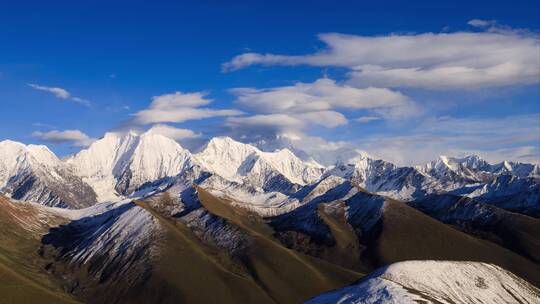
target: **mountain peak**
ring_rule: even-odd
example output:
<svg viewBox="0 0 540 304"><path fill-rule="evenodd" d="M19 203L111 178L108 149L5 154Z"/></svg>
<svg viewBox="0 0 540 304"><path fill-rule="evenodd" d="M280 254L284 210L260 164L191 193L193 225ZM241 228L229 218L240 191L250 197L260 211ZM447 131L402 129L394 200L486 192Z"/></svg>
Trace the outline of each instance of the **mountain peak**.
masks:
<svg viewBox="0 0 540 304"><path fill-rule="evenodd" d="M87 149L83 150L66 160L74 167L77 174L86 179L88 183L92 185L102 200L116 199L111 195L116 191L127 195L144 183L179 174L189 161L192 154L175 141L165 136L152 132L147 132L140 134L131 131L126 133L115 132L106 133L103 138L91 144Z"/></svg>
<svg viewBox="0 0 540 304"><path fill-rule="evenodd" d="M460 169L460 167L464 167L470 169L479 169L489 165L486 161L485 161L479 156L474 154L463 157L451 157L444 155L439 155L438 159L430 162L424 166L428 170L449 170L455 171Z"/></svg>
<svg viewBox="0 0 540 304"><path fill-rule="evenodd" d="M230 137L224 136L218 136L220 137L215 137L210 140L207 144L206 147L218 148L221 149L229 149L233 147L240 148L247 148L253 150L258 149L251 145L237 141Z"/></svg>
<svg viewBox="0 0 540 304"><path fill-rule="evenodd" d="M38 163L45 165L56 165L59 161L58 157L45 145L26 145L22 143L10 140L5 140L0 142L0 154L2 159L6 164L10 158L11 162L15 162L30 161ZM19 160L18 158L22 156L25 156Z"/></svg>
<svg viewBox="0 0 540 304"><path fill-rule="evenodd" d="M11 146L17 146L19 147L26 146L25 144L15 141L8 139L0 141L0 146L4 147Z"/></svg>
<svg viewBox="0 0 540 304"><path fill-rule="evenodd" d="M322 173L322 166L317 166L313 163L306 163L296 156L293 152L288 149L282 149L271 152L264 152L252 145L239 142L229 137L217 137L210 140L202 151L195 156L204 167L213 172L227 179L237 181L241 180L244 176L254 175L261 176L271 176L271 173L264 170L268 170L282 175L294 183L305 184L307 180L311 180ZM320 172L306 172L312 169ZM257 172L261 170L266 172Z"/></svg>
<svg viewBox="0 0 540 304"><path fill-rule="evenodd" d="M237 171L245 160L252 154L260 151L253 146L236 141L229 137L213 137L206 145L203 150L196 155L197 160L205 167L211 171L225 178L237 180Z"/></svg>

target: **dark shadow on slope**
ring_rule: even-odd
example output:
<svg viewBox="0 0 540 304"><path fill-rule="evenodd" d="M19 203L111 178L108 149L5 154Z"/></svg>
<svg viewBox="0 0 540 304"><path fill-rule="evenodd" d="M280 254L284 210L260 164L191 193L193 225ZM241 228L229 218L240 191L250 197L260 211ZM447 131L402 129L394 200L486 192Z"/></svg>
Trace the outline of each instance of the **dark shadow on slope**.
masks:
<svg viewBox="0 0 540 304"><path fill-rule="evenodd" d="M540 263L540 220L532 217L527 216L517 213L513 213L478 201L474 199L446 194L447 195L432 195L421 200L407 203L412 207L442 222L453 226L465 232L496 243L506 248L530 259L536 263Z"/></svg>
<svg viewBox="0 0 540 304"><path fill-rule="evenodd" d="M522 256L491 242L479 239L459 231L436 220L416 210L401 202L386 200L381 218L374 227L368 238L368 251L374 265L382 266L401 261L412 260L437 260L474 261L492 263L498 265L515 273L536 286L540 286L540 266Z"/></svg>
<svg viewBox="0 0 540 304"><path fill-rule="evenodd" d="M328 227L318 215L317 211L317 207L320 203L324 203L335 200L336 197L343 197L354 187L350 182L346 182L341 184L322 195L317 197L305 205L299 207L288 213L281 215L269 218L269 223L276 233L280 233L289 231L293 231L308 235L316 243L320 245L333 246L335 242ZM308 193L303 193L304 196L308 195L313 189L309 189L309 191L305 190Z"/></svg>
<svg viewBox="0 0 540 304"><path fill-rule="evenodd" d="M144 263L149 257L148 249L149 244L139 243L132 247L127 243L115 244L115 239L111 238L99 239L104 236L111 233L110 229L123 214L136 207L134 203L128 203L104 212L98 215L82 218L49 230L49 233L43 236L41 240L42 245L39 252L42 257L55 259L56 263L49 264L48 269L51 273L65 277L71 277L67 280L68 288L76 293L79 286L84 285L86 280L98 279L98 284L107 284L123 279L126 285L133 286L145 278L148 274L148 263ZM133 273L134 269L138 271L137 277L123 276L128 272ZM92 248L92 246L99 246L99 248Z"/></svg>

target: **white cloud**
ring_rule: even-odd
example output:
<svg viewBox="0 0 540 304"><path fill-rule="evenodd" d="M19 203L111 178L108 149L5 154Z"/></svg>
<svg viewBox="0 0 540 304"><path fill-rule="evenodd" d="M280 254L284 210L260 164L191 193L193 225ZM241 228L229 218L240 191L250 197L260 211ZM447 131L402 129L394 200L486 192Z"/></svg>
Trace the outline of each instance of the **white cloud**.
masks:
<svg viewBox="0 0 540 304"><path fill-rule="evenodd" d="M57 128L54 125L38 122L34 123L32 123L32 126L40 128L45 128L52 129Z"/></svg>
<svg viewBox="0 0 540 304"><path fill-rule="evenodd" d="M249 52L251 53L245 53L241 55L236 56L230 61L222 64L222 70L226 72L241 69L251 65L257 64L270 65L288 65L301 64L291 56L282 55L266 54L261 54L255 53Z"/></svg>
<svg viewBox="0 0 540 304"><path fill-rule="evenodd" d="M374 121L381 120L381 117L375 116L363 116L355 119L355 121L359 122L360 123L368 123Z"/></svg>
<svg viewBox="0 0 540 304"><path fill-rule="evenodd" d="M326 44L327 48L313 54L295 56L248 53L237 56L222 66L226 70L234 70L257 64L266 65L300 65L348 67L352 70L350 84L357 86L414 87L433 89L474 89L488 87L536 83L540 82L540 40L538 35L510 29L499 26L491 26L488 31L480 32L431 33L398 35L376 36L361 36L330 33L319 35L319 39ZM490 21L472 20L473 25L485 27L489 26Z"/></svg>
<svg viewBox="0 0 540 304"><path fill-rule="evenodd" d="M269 113L314 111L328 110L333 108L354 109L371 109L375 108L401 106L408 102L408 98L400 93L388 89L371 87L360 89L345 85L337 84L334 80L326 78L321 78L312 83L305 83L299 82L292 86L286 86L262 89L244 88L238 88L230 91L237 96L237 103L243 106L254 110L258 112Z"/></svg>
<svg viewBox="0 0 540 304"><path fill-rule="evenodd" d="M298 118L290 115L284 114L266 114L264 115L255 115L247 117L231 117L227 119L225 125L234 129L238 129L239 128L247 131L266 130L272 131L294 129L300 129L305 126L305 122ZM253 128L253 130L245 129L246 128Z"/></svg>
<svg viewBox="0 0 540 304"><path fill-rule="evenodd" d="M166 94L152 97L152 102L151 106L158 108L184 107L197 107L207 105L213 101L211 99L207 99L204 97L208 94L203 92L188 93L176 92L174 93Z"/></svg>
<svg viewBox="0 0 540 304"><path fill-rule="evenodd" d="M495 20L487 20L475 19L471 19L467 24L472 26L474 27L483 28L497 24Z"/></svg>
<svg viewBox="0 0 540 304"><path fill-rule="evenodd" d="M339 160L346 160L363 155L369 154L371 158L387 160L399 165L414 165L423 164L435 159L440 155L459 156L477 154L492 163L496 163L506 160L533 163L540 163L540 122L537 115L519 115L500 118L471 118L437 117L429 118L419 122L417 126L400 135L393 132L382 134L367 134L350 141L336 141L306 134L298 130L278 131L273 135L268 134L264 136L249 133L245 139L249 142L254 142L268 150L285 147L292 149L299 155L306 153L322 164L330 165Z"/></svg>
<svg viewBox="0 0 540 304"><path fill-rule="evenodd" d="M90 145L95 139L90 137L84 133L79 130L66 130L62 131L54 130L52 131L44 132L36 131L32 133L32 136L54 144L70 143L74 146L79 147L86 147Z"/></svg>
<svg viewBox="0 0 540 304"><path fill-rule="evenodd" d="M348 120L342 112L357 110L373 110L383 117L391 119L398 118L398 113L407 116L415 115L414 111L415 107L412 101L400 93L386 89L372 87L361 89L339 84L331 79L323 78L310 83L304 83L300 82L290 86L259 89L251 88L238 88L230 90L237 98L235 103L255 113L252 117L229 118L227 122L228 127L256 126L273 130L290 130L295 128L300 129L316 125L331 128L347 124Z"/></svg>
<svg viewBox="0 0 540 304"><path fill-rule="evenodd" d="M463 66L442 66L425 69L416 67L412 68L395 68L385 69L379 66L369 66L359 67L355 70L349 73L349 78L348 84L357 86L368 85L396 87L406 87L436 90L467 89L475 89L487 87L523 84L537 82L538 80L534 70L524 62L520 63L514 62L507 62L497 65L479 68Z"/></svg>
<svg viewBox="0 0 540 304"><path fill-rule="evenodd" d="M201 106L209 104L212 100L204 98L206 94L201 92L184 94L180 92L162 95L153 97L150 106L146 109L140 111L132 115L134 116L133 123L141 125L168 122L182 122L220 116L234 116L241 115L243 112L233 109L224 109L198 108Z"/></svg>
<svg viewBox="0 0 540 304"><path fill-rule="evenodd" d="M323 126L327 128L334 128L338 126L347 124L348 120L343 114L335 111L317 111L313 112L308 112L296 115L296 117L312 125L318 125Z"/></svg>
<svg viewBox="0 0 540 304"><path fill-rule="evenodd" d="M517 28L513 28L509 26L501 24L496 20L471 19L467 24L473 27L489 32L493 33L508 34L512 35L513 34L522 34L529 35L532 33L527 29Z"/></svg>
<svg viewBox="0 0 540 304"><path fill-rule="evenodd" d="M83 105L86 106L90 106L91 102L88 100L79 97L73 96L72 97L71 93L64 89L59 87L49 87L30 83L27 85L37 90L42 91L48 92L54 95L58 98L68 100L70 100Z"/></svg>
<svg viewBox="0 0 540 304"><path fill-rule="evenodd" d="M314 112L287 114L282 113L272 114L260 114L244 117L231 117L226 120L225 126L244 134L247 133L257 133L265 135L286 131L298 131L309 126L320 126L328 128L334 128L338 126L347 124L349 120L342 114L335 111L318 111Z"/></svg>
<svg viewBox="0 0 540 304"><path fill-rule="evenodd" d="M430 161L441 155L461 156L473 154L478 154L491 162L498 162L506 160L540 163L540 124L538 115L519 115L500 118L464 118L444 117L430 118L418 123L417 127L408 131L406 135L372 135L362 139L355 145L378 157L387 160L403 165L420 164Z"/></svg>
<svg viewBox="0 0 540 304"><path fill-rule="evenodd" d="M188 129L178 128L162 124L158 124L151 127L148 132L151 132L162 135L175 140L189 139L193 138L197 138L201 136L201 134Z"/></svg>
<svg viewBox="0 0 540 304"><path fill-rule="evenodd" d="M66 90L62 88L56 87L50 87L42 86L35 84L27 84L31 87L37 90L45 91L53 94L57 97L62 99L66 99L70 97L70 93Z"/></svg>

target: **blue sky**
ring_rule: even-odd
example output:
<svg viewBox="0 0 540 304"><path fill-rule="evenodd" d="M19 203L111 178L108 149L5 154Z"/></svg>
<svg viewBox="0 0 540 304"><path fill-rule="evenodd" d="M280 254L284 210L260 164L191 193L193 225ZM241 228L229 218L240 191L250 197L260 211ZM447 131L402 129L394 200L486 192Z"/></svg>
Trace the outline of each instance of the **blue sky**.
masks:
<svg viewBox="0 0 540 304"><path fill-rule="evenodd" d="M491 161L507 159L538 163L540 148L540 77L538 33L540 26L540 3L536 1L415 1L380 1L376 3L356 1L239 2L195 1L191 2L95 1L84 3L69 1L20 1L16 4L5 1L0 6L0 113L0 139L11 139L27 143L44 143L61 156L75 152L110 130L145 129L152 128L176 138L182 144L191 148L216 135L230 135L247 142L275 136L286 137L299 148L314 153L336 149L362 149L375 156L401 163L421 163L440 154L460 155L477 153Z"/></svg>

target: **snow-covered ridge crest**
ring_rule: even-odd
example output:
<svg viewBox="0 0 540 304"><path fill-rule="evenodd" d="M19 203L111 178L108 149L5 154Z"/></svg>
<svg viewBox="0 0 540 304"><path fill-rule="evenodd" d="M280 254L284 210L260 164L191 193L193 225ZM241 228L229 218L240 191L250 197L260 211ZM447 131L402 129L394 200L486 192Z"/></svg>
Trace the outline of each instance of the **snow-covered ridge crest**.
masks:
<svg viewBox="0 0 540 304"><path fill-rule="evenodd" d="M505 195L533 188L526 185L537 184L540 170L537 165L506 162L492 165L475 155L459 158L442 156L424 166L402 167L374 158L359 150L347 155L347 159L329 167L325 167L313 161L304 161L287 148L265 152L252 145L239 142L227 137L217 137L210 140L201 152L193 155L174 140L154 132L148 131L141 134L132 131L124 133L114 132L109 133L86 149L61 161L45 146L25 145L10 141L0 142L0 191L17 193L16 199L35 201L54 206L65 205L65 201L81 201L81 194L90 197L80 208L95 203L95 193L99 202L118 201L126 197L142 195L159 187L165 187L176 177L189 170L194 182L201 174L218 176L223 179L212 178L203 184L210 190L216 190L230 197L250 198L249 203L275 206L275 202L295 207L295 193L330 176L342 178L368 191L400 200L409 201L422 198L429 194L450 193L458 195L481 196L489 200L491 192ZM505 176L515 176L519 179L508 180L504 189L496 185L482 188ZM522 205L521 199L512 204ZM42 182L33 184L35 178ZM6 188L9 179L11 188ZM527 183L520 182L526 179Z"/></svg>
<svg viewBox="0 0 540 304"><path fill-rule="evenodd" d="M194 155L201 165L210 171L223 177L230 180L239 182L247 178L253 177L270 176L270 171L274 171L284 176L291 182L300 185L305 185L317 181L324 171L324 167L314 162L304 162L288 149L283 149L272 152L263 152L254 146L236 141L228 137L217 137L210 140L204 149L199 153Z"/></svg>
<svg viewBox="0 0 540 304"><path fill-rule="evenodd" d="M540 169L539 165L505 161L497 164L491 164L486 161L477 155L471 155L464 157L450 157L442 155L436 160L430 162L422 166L415 167L424 173L439 177L445 177L450 178L455 177L459 177L476 180L482 180L488 178L492 175L510 174L521 177L540 177Z"/></svg>
<svg viewBox="0 0 540 304"><path fill-rule="evenodd" d="M53 152L43 145L27 145L9 140L0 141L0 188L5 186L9 179L9 177L16 175L20 171L27 169L33 166L49 167L50 168L61 165L60 161Z"/></svg>
<svg viewBox="0 0 540 304"><path fill-rule="evenodd" d="M393 264L375 271L359 283L321 295L307 302L307 304L354 303L417 303L421 302L486 304L505 303L538 303L540 299L540 290L506 270L491 264L475 262L425 261L407 261Z"/></svg>

